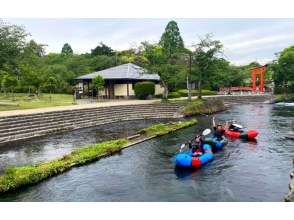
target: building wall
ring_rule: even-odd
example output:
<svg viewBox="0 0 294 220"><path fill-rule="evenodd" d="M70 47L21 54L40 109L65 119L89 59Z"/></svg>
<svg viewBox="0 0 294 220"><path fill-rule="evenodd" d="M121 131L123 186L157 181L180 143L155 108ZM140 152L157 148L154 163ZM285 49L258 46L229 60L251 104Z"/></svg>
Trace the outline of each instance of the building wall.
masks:
<svg viewBox="0 0 294 220"><path fill-rule="evenodd" d="M129 95L131 96L135 96L135 93L133 89L132 88L132 83L130 83L128 84L129 88Z"/></svg>
<svg viewBox="0 0 294 220"><path fill-rule="evenodd" d="M117 96L127 96L127 84L114 84L114 95Z"/></svg>
<svg viewBox="0 0 294 220"><path fill-rule="evenodd" d="M159 84L155 84L155 95L162 94L164 90L164 88Z"/></svg>

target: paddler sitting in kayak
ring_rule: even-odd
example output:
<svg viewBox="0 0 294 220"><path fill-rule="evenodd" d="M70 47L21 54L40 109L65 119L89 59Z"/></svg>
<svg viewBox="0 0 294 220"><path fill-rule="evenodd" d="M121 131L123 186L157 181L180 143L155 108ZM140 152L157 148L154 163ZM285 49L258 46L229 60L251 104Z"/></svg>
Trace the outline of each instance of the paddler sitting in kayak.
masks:
<svg viewBox="0 0 294 220"><path fill-rule="evenodd" d="M226 124L223 128L223 126L219 124L216 127L215 118L214 116L212 119L214 131L214 137L215 137L220 140L222 140L224 137L225 130L228 128L228 121L226 121Z"/></svg>
<svg viewBox="0 0 294 220"><path fill-rule="evenodd" d="M230 126L229 127L230 132L231 131L240 132L240 131L239 127L235 126L235 124L237 124L236 120L232 120L232 122Z"/></svg>
<svg viewBox="0 0 294 220"><path fill-rule="evenodd" d="M202 155L203 155L203 147L204 143L201 138L201 135L197 135L195 138L194 142L192 144L190 140L189 142L189 148L192 149L192 154L193 152L192 156L194 157L198 157Z"/></svg>

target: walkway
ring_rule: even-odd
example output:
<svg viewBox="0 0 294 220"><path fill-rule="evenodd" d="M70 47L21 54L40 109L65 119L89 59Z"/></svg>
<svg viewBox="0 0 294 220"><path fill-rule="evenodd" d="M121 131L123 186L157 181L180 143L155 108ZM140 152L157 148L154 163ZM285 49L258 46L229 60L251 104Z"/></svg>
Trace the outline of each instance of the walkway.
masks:
<svg viewBox="0 0 294 220"><path fill-rule="evenodd" d="M0 111L0 117L10 116L17 115L23 115L34 114L59 111L70 110L86 109L103 107L116 106L131 105L150 104L154 103L156 101L160 101L160 99L144 100L111 100L104 101L91 103L92 99L84 99L80 100L77 100L77 105L65 106L52 107L33 109L20 110L4 111ZM220 99L224 99L230 97L250 97L265 96L261 94L262 95L219 95L207 96L203 96L203 98L210 98L214 99L215 97L219 97ZM182 98L174 99L170 99L173 100L183 100L188 98L186 97L180 97ZM197 98L197 96L193 96L192 99Z"/></svg>

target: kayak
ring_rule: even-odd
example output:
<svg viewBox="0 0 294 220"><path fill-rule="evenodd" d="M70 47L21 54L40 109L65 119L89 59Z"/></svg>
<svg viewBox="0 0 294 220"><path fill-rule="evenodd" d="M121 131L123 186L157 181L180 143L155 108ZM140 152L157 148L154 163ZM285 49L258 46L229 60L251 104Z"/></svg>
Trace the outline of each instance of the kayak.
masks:
<svg viewBox="0 0 294 220"><path fill-rule="evenodd" d="M198 168L207 163L213 160L213 155L211 146L207 144L204 144L203 146L204 154L198 157L191 156L193 155L192 150L190 150L186 152L180 153L174 156L173 162L177 165L176 166L192 168Z"/></svg>
<svg viewBox="0 0 294 220"><path fill-rule="evenodd" d="M254 138L258 135L258 131L254 130L249 130L245 132L243 131L239 132L241 131L231 131L229 130L224 133L226 134L224 135L238 138L249 139Z"/></svg>
<svg viewBox="0 0 294 220"><path fill-rule="evenodd" d="M225 137L222 139L221 140L215 137L211 137L209 138L205 138L204 141L205 144L208 144L212 146L213 150L217 150L223 148L226 144L227 146L228 142L226 138Z"/></svg>

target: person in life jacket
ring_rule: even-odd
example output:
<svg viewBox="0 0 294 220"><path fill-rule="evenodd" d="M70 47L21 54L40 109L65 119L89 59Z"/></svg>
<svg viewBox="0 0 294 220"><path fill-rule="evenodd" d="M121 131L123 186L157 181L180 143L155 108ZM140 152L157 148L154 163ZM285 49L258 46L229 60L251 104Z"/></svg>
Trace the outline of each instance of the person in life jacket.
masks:
<svg viewBox="0 0 294 220"><path fill-rule="evenodd" d="M221 125L220 124L216 125L215 121L215 117L212 118L214 133L214 137L216 137L216 138L221 140L222 138L223 140L225 131L228 127L228 121L226 121L226 125L224 127Z"/></svg>
<svg viewBox="0 0 294 220"><path fill-rule="evenodd" d="M192 153L194 153L191 155L197 157L203 155L203 147L204 143L201 138L201 135L197 135L195 138L194 142L192 144L190 140L189 144L189 148L192 149Z"/></svg>
<svg viewBox="0 0 294 220"><path fill-rule="evenodd" d="M236 120L232 120L232 122L229 127L229 130L232 131L239 132L240 131L239 128L234 125L235 124L237 124Z"/></svg>

